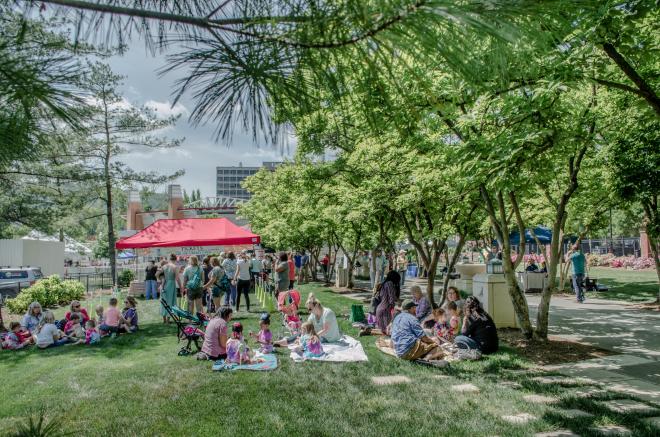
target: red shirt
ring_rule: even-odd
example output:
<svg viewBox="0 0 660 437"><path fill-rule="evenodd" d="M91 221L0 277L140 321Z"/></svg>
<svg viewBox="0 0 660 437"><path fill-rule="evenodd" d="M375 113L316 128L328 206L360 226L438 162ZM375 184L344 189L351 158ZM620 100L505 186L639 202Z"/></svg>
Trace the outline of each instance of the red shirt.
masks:
<svg viewBox="0 0 660 437"><path fill-rule="evenodd" d="M82 319L81 321L81 325L84 326L84 325L90 318L85 308L81 308L80 312L78 313L80 314ZM65 319L70 322L70 318L71 312L67 312L65 315Z"/></svg>
<svg viewBox="0 0 660 437"><path fill-rule="evenodd" d="M291 281L295 280L295 265L293 260L288 260L289 274L289 280Z"/></svg>
<svg viewBox="0 0 660 437"><path fill-rule="evenodd" d="M328 265L329 264L329 260L328 256L326 256L322 259L321 263L324 265Z"/></svg>

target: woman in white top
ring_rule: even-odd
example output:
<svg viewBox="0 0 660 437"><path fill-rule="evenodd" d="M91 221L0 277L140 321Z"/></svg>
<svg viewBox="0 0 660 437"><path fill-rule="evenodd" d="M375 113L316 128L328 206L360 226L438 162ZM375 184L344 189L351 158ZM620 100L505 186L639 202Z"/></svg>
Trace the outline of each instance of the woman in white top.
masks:
<svg viewBox="0 0 660 437"><path fill-rule="evenodd" d="M234 281L236 284L237 291L236 298L236 306L235 311L238 312L240 307L241 294L244 294L245 298L246 306L248 313L250 304L249 299L250 281L251 277L250 272L251 262L246 253L242 253L239 257L236 270L234 277Z"/></svg>
<svg viewBox="0 0 660 437"><path fill-rule="evenodd" d="M329 308L324 308L311 292L306 302L306 306L310 313L308 320L313 323L316 332L322 342L330 343L340 341L341 335L335 313Z"/></svg>

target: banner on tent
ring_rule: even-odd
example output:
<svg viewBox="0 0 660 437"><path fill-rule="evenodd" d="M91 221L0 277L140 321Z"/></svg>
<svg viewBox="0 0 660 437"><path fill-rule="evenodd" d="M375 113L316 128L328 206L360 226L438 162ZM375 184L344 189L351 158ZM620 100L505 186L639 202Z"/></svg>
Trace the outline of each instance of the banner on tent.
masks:
<svg viewBox="0 0 660 437"><path fill-rule="evenodd" d="M168 256L173 253L179 256L201 255L205 256L206 255L219 254L222 252L239 252L243 250L250 250L254 247L251 245L228 245L224 246L217 245L213 246L197 246L175 247L158 248L140 249L139 251L140 255L151 257L161 257Z"/></svg>

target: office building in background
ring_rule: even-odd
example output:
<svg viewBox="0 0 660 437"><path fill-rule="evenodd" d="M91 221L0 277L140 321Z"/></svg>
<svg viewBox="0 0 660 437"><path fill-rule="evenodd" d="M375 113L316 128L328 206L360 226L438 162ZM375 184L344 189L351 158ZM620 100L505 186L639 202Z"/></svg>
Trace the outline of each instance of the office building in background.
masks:
<svg viewBox="0 0 660 437"><path fill-rule="evenodd" d="M261 167L246 167L241 163L237 166L216 167L216 197L231 197L229 198L248 200L251 195L246 190L241 187L241 182L246 178L254 174L264 167L272 171L283 162L263 162Z"/></svg>

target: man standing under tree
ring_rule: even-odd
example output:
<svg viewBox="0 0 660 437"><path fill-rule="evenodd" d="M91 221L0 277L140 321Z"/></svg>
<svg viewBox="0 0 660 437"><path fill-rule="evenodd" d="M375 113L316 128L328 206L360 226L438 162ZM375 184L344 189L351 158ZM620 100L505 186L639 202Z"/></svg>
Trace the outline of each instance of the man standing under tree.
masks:
<svg viewBox="0 0 660 437"><path fill-rule="evenodd" d="M576 297L578 303L583 303L585 299L584 294L583 284L585 276L586 259L583 253L581 252L579 244L575 244L567 254L567 258L572 264L572 281L573 287Z"/></svg>

